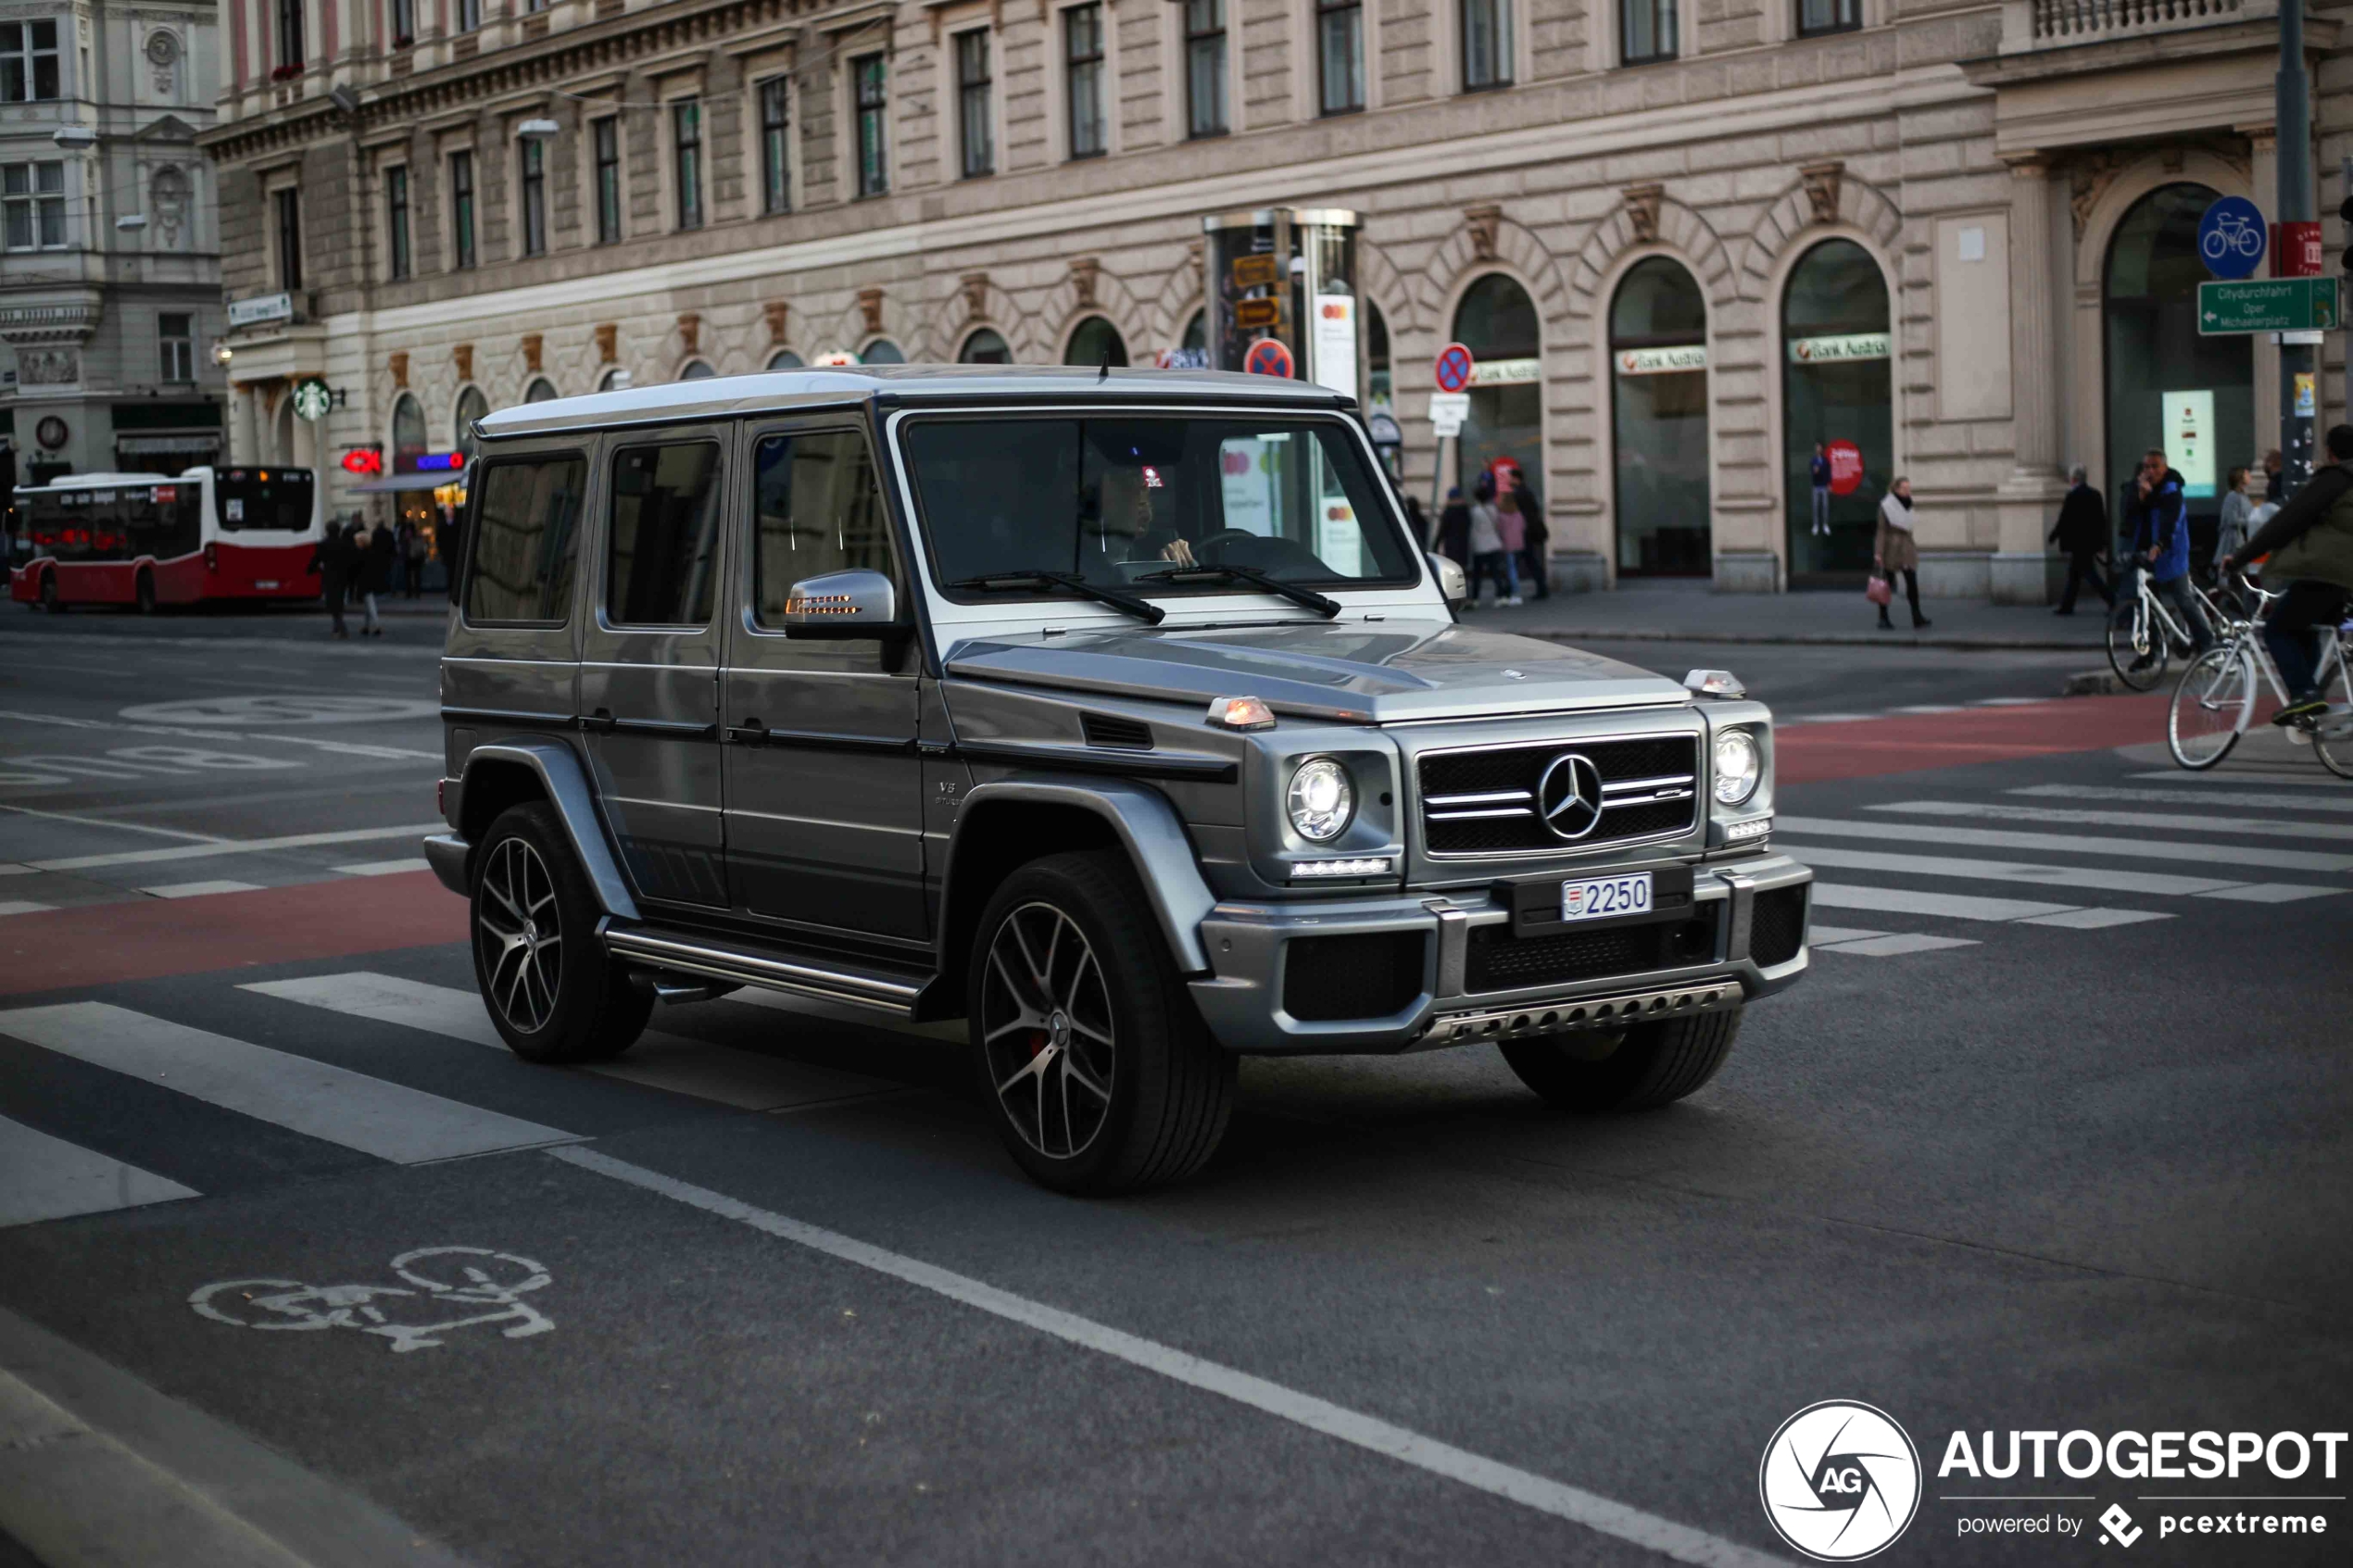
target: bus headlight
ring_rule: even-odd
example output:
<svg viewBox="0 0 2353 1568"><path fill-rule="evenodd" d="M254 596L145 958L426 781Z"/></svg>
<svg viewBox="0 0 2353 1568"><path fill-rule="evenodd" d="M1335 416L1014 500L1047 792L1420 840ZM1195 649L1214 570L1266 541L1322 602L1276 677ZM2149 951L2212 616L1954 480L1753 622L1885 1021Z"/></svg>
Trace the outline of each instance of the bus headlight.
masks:
<svg viewBox="0 0 2353 1568"><path fill-rule="evenodd" d="M1743 805L1755 796L1761 781L1761 756L1754 734L1743 729L1730 729L1717 735L1714 745L1714 797L1718 803L1730 807Z"/></svg>
<svg viewBox="0 0 2353 1568"><path fill-rule="evenodd" d="M1353 784L1345 766L1334 759L1318 757L1303 761L1293 772L1286 794L1290 823L1302 838L1320 844L1334 840L1345 830L1353 817L1354 806Z"/></svg>

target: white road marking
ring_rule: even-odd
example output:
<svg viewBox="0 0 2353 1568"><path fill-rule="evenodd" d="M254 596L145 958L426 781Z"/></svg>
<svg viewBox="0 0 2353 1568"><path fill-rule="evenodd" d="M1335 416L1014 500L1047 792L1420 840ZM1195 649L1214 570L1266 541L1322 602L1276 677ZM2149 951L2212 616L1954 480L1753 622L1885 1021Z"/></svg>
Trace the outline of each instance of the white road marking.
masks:
<svg viewBox="0 0 2353 1568"><path fill-rule="evenodd" d="M50 905L26 900L0 901L0 916L46 912L56 907Z"/></svg>
<svg viewBox="0 0 2353 1568"><path fill-rule="evenodd" d="M2213 805L2301 811L2353 812L2353 790L2338 797L2270 793L2265 791L2177 788L2142 788L2051 784L2013 788L2006 793L2028 797L2171 804Z"/></svg>
<svg viewBox="0 0 2353 1568"><path fill-rule="evenodd" d="M1773 819L1776 836L1812 836L1890 840L1919 845L2023 849L2047 853L2092 855L2131 859L2172 860L2324 872L2353 870L2353 855L2163 840L1969 828L1895 822L1859 822L1781 815Z"/></svg>
<svg viewBox="0 0 2353 1568"><path fill-rule="evenodd" d="M178 699L129 707L119 711L123 721L209 726L237 724L385 722L439 716L438 698L409 698L310 692Z"/></svg>
<svg viewBox="0 0 2353 1568"><path fill-rule="evenodd" d="M1837 723L1861 721L1879 717L1873 714L1851 713L1828 713L1824 714L1806 714L1793 716L1788 723Z"/></svg>
<svg viewBox="0 0 2353 1568"><path fill-rule="evenodd" d="M543 1264L517 1255L466 1245L418 1248L393 1258L390 1266L406 1286L347 1285L321 1287L279 1279L219 1280L197 1288L187 1299L196 1314L220 1323L266 1331L310 1331L346 1328L388 1339L395 1354L438 1347L446 1342L435 1336L469 1326L506 1323L501 1336L511 1340L552 1332L557 1324L520 1297L551 1283L551 1273ZM430 1313L455 1311L464 1315L426 1323L395 1322L402 1302L424 1304Z"/></svg>
<svg viewBox="0 0 2353 1568"><path fill-rule="evenodd" d="M332 869L341 874L368 877L405 873L431 870L430 861L421 857L365 862L336 866ZM2353 864L2353 859L2348 859L2347 864Z"/></svg>
<svg viewBox="0 0 2353 1568"><path fill-rule="evenodd" d="M1981 945L1976 939L1953 938L1922 934L1896 934L1878 936L1865 940L1821 947L1819 950L1871 957L1888 957Z"/></svg>
<svg viewBox="0 0 2353 1568"><path fill-rule="evenodd" d="M476 1108L394 1083L105 1003L82 1002L0 1012L0 1034L339 1146L405 1164L569 1141L576 1135Z"/></svg>
<svg viewBox="0 0 2353 1568"><path fill-rule="evenodd" d="M1782 1559L1569 1485L1508 1465L1305 1393L922 1261L587 1149L549 1150L566 1162L891 1278L1308 1429L1683 1562L1720 1568L1787 1568Z"/></svg>
<svg viewBox="0 0 2353 1568"><path fill-rule="evenodd" d="M2259 784L2265 787L2288 786L2343 791L2344 784L2331 776L2265 775L2259 778L2243 773L2192 772L2177 770L2136 772L2126 776L2135 779L2182 784L2202 782L2220 786Z"/></svg>
<svg viewBox="0 0 2353 1568"><path fill-rule="evenodd" d="M2225 835L2291 838L2308 841L2353 841L2353 824L2221 817L2209 814L2143 812L2017 805L2003 803L1924 800L1872 805L1869 810L1940 817L2095 826L2113 826Z"/></svg>
<svg viewBox="0 0 2353 1568"><path fill-rule="evenodd" d="M441 752L326 739L271 731L239 733L217 729L102 721L28 711L0 709L0 721L50 725L56 727L150 734L221 741L268 741L309 746L328 752L381 759L444 759Z"/></svg>
<svg viewBox="0 0 2353 1568"><path fill-rule="evenodd" d="M1832 868L1969 880L2027 883L2050 887L2122 892L2164 897L2247 897L2262 902L2284 902L2337 895L2349 889L2278 884L2253 884L2148 872L2043 865L2031 862L1986 860L1951 857L1898 854L1826 847L1808 847L1795 851L1807 863ZM2252 896L2240 891L2252 885L2272 890Z"/></svg>
<svg viewBox="0 0 2353 1568"><path fill-rule="evenodd" d="M899 1091L899 1084L716 1046L649 1029L623 1059L589 1068L598 1075L752 1110L772 1110ZM504 1051L509 1049L491 1022L479 994L370 972L351 972L245 985L240 989L372 1021L396 1024Z"/></svg>
<svg viewBox="0 0 2353 1568"><path fill-rule="evenodd" d="M74 871L122 865L213 858L219 856L370 842L401 838L421 838L429 834L447 831L446 822L437 822L390 827L317 833L256 840L232 840L147 850L126 851L48 860L22 862L32 870L45 872Z"/></svg>
<svg viewBox="0 0 2353 1568"><path fill-rule="evenodd" d="M1915 715L1945 713L1962 711L1963 708L1959 705L1926 704L1898 706L1888 710L1892 713Z"/></svg>
<svg viewBox="0 0 2353 1568"><path fill-rule="evenodd" d="M2045 925L2073 929L2099 929L2176 918L2164 912L2104 909L2085 909L2025 918L2020 923Z"/></svg>
<svg viewBox="0 0 2353 1568"><path fill-rule="evenodd" d="M6 1118L0 1118L0 1228L196 1197L200 1194L171 1180L64 1141Z"/></svg>
<svg viewBox="0 0 2353 1568"><path fill-rule="evenodd" d="M1820 946L1881 936L1889 934L1875 930L1817 925L1810 926L1807 937L1809 946Z"/></svg>
<svg viewBox="0 0 2353 1568"><path fill-rule="evenodd" d="M1979 707L2007 707L2040 705L2056 699L2026 696L2002 696L1974 699L1969 706Z"/></svg>
<svg viewBox="0 0 2353 1568"><path fill-rule="evenodd" d="M13 814L96 827L142 833L190 842L223 844L233 841L221 836L89 816L82 816L1 804L0 810Z"/></svg>
<svg viewBox="0 0 2353 1568"><path fill-rule="evenodd" d="M259 890L259 884L230 880L209 880L144 887L136 890L142 894L161 898L171 899L230 893Z"/></svg>
<svg viewBox="0 0 2353 1568"><path fill-rule="evenodd" d="M1884 888L1817 882L1810 897L1816 907L1861 909L1876 912L1912 914L1970 921L2006 922L2032 917L2075 912L2077 906L1931 892L1904 888Z"/></svg>

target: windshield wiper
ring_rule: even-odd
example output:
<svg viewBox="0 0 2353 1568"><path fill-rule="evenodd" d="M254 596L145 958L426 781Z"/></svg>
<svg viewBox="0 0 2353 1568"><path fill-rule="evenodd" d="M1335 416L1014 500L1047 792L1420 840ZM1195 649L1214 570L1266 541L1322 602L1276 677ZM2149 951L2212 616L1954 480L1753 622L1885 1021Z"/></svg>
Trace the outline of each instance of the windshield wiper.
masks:
<svg viewBox="0 0 2353 1568"><path fill-rule="evenodd" d="M1176 568L1145 574L1137 581L1145 582L1232 581L1245 583L1317 612L1327 619L1336 618L1344 608L1341 602L1297 584L1277 579L1260 569L1238 565L1216 564Z"/></svg>
<svg viewBox="0 0 2353 1568"><path fill-rule="evenodd" d="M949 583L948 588L990 592L1023 589L1063 589L1135 616L1155 626L1165 619L1165 611L1141 597L1095 584L1076 573L1042 571L1019 571L983 574Z"/></svg>

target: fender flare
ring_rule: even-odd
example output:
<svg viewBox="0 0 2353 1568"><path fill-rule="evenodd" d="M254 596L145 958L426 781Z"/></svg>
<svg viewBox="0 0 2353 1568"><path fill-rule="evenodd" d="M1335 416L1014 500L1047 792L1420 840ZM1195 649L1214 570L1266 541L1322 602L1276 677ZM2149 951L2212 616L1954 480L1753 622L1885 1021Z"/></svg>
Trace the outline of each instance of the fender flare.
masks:
<svg viewBox="0 0 2353 1568"><path fill-rule="evenodd" d="M1128 853L1180 973L1201 975L1212 970L1199 929L1216 903L1200 871L1193 846L1172 804L1160 793L1124 781L1042 774L1018 774L975 786L965 797L959 813L959 833L976 807L999 801L1058 805L1085 810L1106 821ZM952 847L950 876L942 890L942 910L952 909L957 894ZM941 921L942 942L950 922ZM942 951L943 961L955 957Z"/></svg>
<svg viewBox="0 0 2353 1568"><path fill-rule="evenodd" d="M592 791L578 755L562 743L549 740L520 739L478 746L468 755L460 784L460 802L477 766L486 762L524 766L537 775L547 797L563 823L578 860L602 909L614 919L636 922L641 917L602 829Z"/></svg>

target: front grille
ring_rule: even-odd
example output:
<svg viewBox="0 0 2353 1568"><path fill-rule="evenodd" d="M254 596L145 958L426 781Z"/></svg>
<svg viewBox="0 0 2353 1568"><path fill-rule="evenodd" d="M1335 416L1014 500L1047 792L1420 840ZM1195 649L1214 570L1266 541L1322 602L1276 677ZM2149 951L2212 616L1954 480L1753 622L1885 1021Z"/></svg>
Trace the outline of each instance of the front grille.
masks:
<svg viewBox="0 0 2353 1568"><path fill-rule="evenodd" d="M1693 919L1517 938L1504 925L1478 926L1469 932L1466 956L1465 990L1478 993L1636 974L1712 961L1716 953L1719 903Z"/></svg>
<svg viewBox="0 0 2353 1568"><path fill-rule="evenodd" d="M1789 961L1796 956L1802 945L1806 921L1806 887L1801 884L1761 893L1754 898L1749 955L1757 964L1768 967Z"/></svg>
<svg viewBox="0 0 2353 1568"><path fill-rule="evenodd" d="M1424 754L1416 765L1426 850L1434 856L1471 856L1573 851L1688 832L1697 810L1697 740L1691 734L1582 743L1566 740L1495 749ZM1537 794L1546 771L1557 759L1574 754L1591 760L1603 786L1602 815L1591 831L1572 838L1554 832L1541 816Z"/></svg>
<svg viewBox="0 0 2353 1568"><path fill-rule="evenodd" d="M1359 935L1299 938L1287 944L1284 970L1283 1007L1295 1020L1311 1021L1392 1017L1422 993L1427 935L1419 931Z"/></svg>

